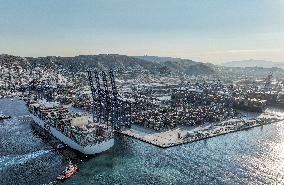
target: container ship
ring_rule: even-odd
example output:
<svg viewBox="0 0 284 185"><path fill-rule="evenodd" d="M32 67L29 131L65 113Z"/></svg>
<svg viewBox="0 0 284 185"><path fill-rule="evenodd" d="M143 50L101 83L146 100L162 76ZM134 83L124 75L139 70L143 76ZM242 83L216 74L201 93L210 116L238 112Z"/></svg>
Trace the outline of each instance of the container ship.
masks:
<svg viewBox="0 0 284 185"><path fill-rule="evenodd" d="M92 120L86 115L81 115L78 113L74 113L70 111L65 107L57 102L48 102L45 100L40 100L36 102L29 102L27 103L29 111L35 123L41 127L46 131L62 142L67 145L71 148L76 150L84 154L93 154L100 153L109 149L114 145L114 139L112 129L112 127L106 124L102 123L97 123Z"/></svg>

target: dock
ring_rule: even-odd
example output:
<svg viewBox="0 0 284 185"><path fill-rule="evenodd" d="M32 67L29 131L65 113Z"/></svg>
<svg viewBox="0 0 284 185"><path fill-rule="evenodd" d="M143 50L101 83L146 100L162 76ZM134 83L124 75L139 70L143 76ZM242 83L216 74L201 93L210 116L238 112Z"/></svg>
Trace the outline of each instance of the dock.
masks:
<svg viewBox="0 0 284 185"><path fill-rule="evenodd" d="M207 124L192 128L181 127L165 131L149 133L145 133L144 129L140 130L139 127L117 131L116 133L129 137L131 137L149 144L162 148L167 148L189 143L223 135L256 127L279 122L284 121L284 117L275 115L264 115L259 117L246 120L240 118L236 119L232 119L216 123Z"/></svg>

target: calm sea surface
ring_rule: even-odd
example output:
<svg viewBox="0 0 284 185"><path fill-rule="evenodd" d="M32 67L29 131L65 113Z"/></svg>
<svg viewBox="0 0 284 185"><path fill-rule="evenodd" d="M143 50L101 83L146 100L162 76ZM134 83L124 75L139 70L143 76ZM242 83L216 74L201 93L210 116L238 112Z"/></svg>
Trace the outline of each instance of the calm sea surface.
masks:
<svg viewBox="0 0 284 185"><path fill-rule="evenodd" d="M284 184L284 124L278 123L255 128L249 130L229 134L193 143L165 149L161 149L145 143L126 137L116 137L115 146L110 150L104 153L90 157L83 156L69 149L62 151L57 151L53 148L58 144L58 141L49 136L45 136L40 129L30 122L25 122L21 120L23 115L28 115L28 111L23 102L14 100L0 100L0 112L13 116L10 120L0 122L0 185L21 184L22 185L31 184L70 184L74 185L95 184L126 184L130 185L147 184L163 185L178 184L258 184ZM69 159L73 160L79 164L79 171L74 176L63 183L58 183L54 180L58 174L63 171Z"/></svg>

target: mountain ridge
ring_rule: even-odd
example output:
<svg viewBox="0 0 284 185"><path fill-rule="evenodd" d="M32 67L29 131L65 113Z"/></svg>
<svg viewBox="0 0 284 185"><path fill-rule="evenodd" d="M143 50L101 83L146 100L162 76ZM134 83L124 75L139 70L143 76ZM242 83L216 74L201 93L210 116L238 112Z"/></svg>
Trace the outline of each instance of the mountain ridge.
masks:
<svg viewBox="0 0 284 185"><path fill-rule="evenodd" d="M184 59L162 62L161 61L157 62L134 57L125 55L113 54L86 55L80 55L72 57L49 56L45 57L22 57L2 54L0 57L0 64L7 62L15 64L20 61L24 61L25 60L29 67L32 68L38 67L43 68L49 68L55 70L64 71L67 73L72 73L83 72L90 69L107 70L112 68L120 72L126 72L133 73L133 75L140 73L156 75L194 75L211 74L215 72L212 68L202 63Z"/></svg>
<svg viewBox="0 0 284 185"><path fill-rule="evenodd" d="M230 67L260 67L269 68L276 67L284 69L284 63L278 62L274 62L265 60L261 60L249 59L247 60L233 61L227 62L220 64L221 66Z"/></svg>

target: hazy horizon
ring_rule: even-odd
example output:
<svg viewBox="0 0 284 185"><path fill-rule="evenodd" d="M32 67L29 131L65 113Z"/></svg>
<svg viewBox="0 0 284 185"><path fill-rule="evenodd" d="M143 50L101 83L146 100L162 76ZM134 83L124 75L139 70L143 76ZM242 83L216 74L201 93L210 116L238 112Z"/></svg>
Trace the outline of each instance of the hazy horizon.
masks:
<svg viewBox="0 0 284 185"><path fill-rule="evenodd" d="M66 56L58 55L33 56L23 56L10 53L0 53L0 55L9 55L23 57L31 57L35 58L48 57L68 57L85 56L101 55L125 55L131 57L140 57L144 56L155 57L176 58L183 59L187 59L192 60L191 58L176 57L168 56L149 55L131 55L116 53L104 53L90 54L86 54L70 55ZM210 63L219 65L224 64L226 64L234 62L248 62L252 60L257 62L260 61L271 62L275 64L284 64L284 62L279 62L264 60L258 59L249 58L245 59L235 60L230 61L220 62L216 63L203 61L195 60L192 61L194 61L204 63Z"/></svg>
<svg viewBox="0 0 284 185"><path fill-rule="evenodd" d="M57 1L31 0L27 2L18 0L0 0L0 53L21 56L39 57L44 56L65 56L107 54L115 53L132 56L144 56L142 55L184 58L202 62L219 63L251 59L278 62L284 62L284 1L278 0L271 1L267 0L235 1L218 0L214 1L204 1L182 0L178 1L166 0L139 0L135 1L127 0L84 0L80 1L68 0Z"/></svg>

